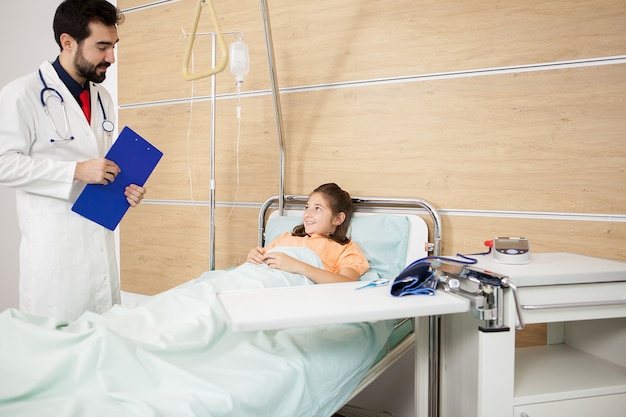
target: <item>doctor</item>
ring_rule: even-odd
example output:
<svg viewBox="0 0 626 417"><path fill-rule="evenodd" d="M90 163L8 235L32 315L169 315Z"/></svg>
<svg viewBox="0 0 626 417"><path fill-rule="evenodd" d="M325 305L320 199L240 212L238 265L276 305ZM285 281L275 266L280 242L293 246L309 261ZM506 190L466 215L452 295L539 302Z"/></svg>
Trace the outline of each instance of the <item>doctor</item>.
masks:
<svg viewBox="0 0 626 417"><path fill-rule="evenodd" d="M120 301L119 279L113 232L71 211L71 206L86 184L108 184L114 181L120 170L115 163L104 158L113 140L114 105L108 92L98 84L105 80L107 68L114 63L114 48L118 41L117 26L123 15L107 0L66 0L59 5L54 18L53 27L56 40L60 47L60 54L54 63L44 62L36 72L7 84L0 92L0 184L15 188L19 223L22 235L20 251L20 310L32 314L46 316L70 322L86 311L104 312ZM143 199L145 188L130 184L124 191L128 202L133 208Z"/></svg>

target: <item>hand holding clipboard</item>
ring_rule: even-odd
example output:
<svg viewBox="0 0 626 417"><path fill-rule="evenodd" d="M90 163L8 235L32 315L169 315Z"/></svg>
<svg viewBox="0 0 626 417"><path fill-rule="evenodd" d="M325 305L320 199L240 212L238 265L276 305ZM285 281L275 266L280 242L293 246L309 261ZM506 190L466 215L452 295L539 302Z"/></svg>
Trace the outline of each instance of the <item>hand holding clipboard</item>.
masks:
<svg viewBox="0 0 626 417"><path fill-rule="evenodd" d="M105 157L118 165L121 170L114 182L107 185L95 184L88 184L78 198L72 207L73 211L111 230L116 228L130 206L124 194L125 188L131 184L143 186L164 154L127 126L121 132Z"/></svg>

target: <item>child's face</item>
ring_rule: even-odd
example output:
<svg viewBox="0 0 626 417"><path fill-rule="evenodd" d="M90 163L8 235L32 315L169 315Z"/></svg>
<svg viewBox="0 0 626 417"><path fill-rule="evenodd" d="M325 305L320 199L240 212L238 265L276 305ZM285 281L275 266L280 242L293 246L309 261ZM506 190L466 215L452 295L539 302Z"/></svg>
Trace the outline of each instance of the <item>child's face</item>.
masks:
<svg viewBox="0 0 626 417"><path fill-rule="evenodd" d="M327 236L334 232L337 226L341 224L342 220L340 215L335 215L329 205L325 197L322 193L312 193L309 198L303 214L303 223L305 228L305 232L309 235L316 234Z"/></svg>

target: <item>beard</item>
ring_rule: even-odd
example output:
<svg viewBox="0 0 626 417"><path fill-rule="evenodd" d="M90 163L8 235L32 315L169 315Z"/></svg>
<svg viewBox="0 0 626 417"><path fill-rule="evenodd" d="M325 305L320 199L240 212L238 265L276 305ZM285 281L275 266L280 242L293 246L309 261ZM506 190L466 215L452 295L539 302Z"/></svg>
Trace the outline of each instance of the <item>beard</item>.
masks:
<svg viewBox="0 0 626 417"><path fill-rule="evenodd" d="M102 83L106 78L106 71L99 73L96 71L99 69L105 69L112 65L108 62L104 61L96 65L93 64L85 58L82 52L82 45L78 50L75 57L74 61L74 65L79 76L86 78L89 81L96 83Z"/></svg>

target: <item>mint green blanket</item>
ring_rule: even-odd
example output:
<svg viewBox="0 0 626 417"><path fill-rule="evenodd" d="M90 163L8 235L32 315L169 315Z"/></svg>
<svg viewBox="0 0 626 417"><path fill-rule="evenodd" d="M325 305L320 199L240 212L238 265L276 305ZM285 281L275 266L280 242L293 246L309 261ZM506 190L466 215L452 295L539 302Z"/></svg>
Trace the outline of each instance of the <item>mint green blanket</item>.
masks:
<svg viewBox="0 0 626 417"><path fill-rule="evenodd" d="M229 330L216 295L221 290L313 284L305 277L250 264L245 264L232 270L208 272L194 280L155 296L132 308L116 307L104 315L86 314L76 321L68 324L26 315L11 309L0 314L0 417L84 417L101 416L146 417L150 416L257 417L329 416L343 403L373 363L391 332L391 324L387 322L351 324L261 332L234 333ZM308 250L285 248L293 256L313 264L319 263L317 256Z"/></svg>

